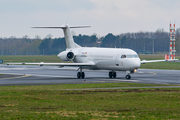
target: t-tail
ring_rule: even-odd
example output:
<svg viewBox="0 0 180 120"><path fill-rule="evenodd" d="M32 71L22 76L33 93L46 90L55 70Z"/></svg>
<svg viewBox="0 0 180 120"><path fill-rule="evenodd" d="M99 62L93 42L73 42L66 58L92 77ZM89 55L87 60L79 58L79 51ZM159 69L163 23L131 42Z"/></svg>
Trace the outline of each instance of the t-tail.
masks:
<svg viewBox="0 0 180 120"><path fill-rule="evenodd" d="M75 26L71 27L67 24L64 25L59 27L31 27L34 28L50 28L59 29L63 29L64 34L65 38L66 44L67 49L76 48L82 47L81 46L75 43L73 37L71 33L70 28L82 28L91 27L89 26Z"/></svg>

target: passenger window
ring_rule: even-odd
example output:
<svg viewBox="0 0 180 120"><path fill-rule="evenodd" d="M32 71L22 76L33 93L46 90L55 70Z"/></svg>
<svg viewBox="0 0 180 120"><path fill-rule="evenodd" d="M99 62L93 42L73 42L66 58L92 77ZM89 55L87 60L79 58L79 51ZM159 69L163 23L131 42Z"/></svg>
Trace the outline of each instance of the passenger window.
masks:
<svg viewBox="0 0 180 120"><path fill-rule="evenodd" d="M122 55L121 58L126 58L126 55Z"/></svg>

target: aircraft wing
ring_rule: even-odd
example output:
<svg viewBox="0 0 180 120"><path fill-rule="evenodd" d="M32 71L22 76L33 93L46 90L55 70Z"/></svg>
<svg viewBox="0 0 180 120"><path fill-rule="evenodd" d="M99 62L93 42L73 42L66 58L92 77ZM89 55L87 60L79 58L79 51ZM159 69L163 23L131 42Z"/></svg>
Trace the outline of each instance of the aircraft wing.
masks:
<svg viewBox="0 0 180 120"><path fill-rule="evenodd" d="M158 62L169 61L176 61L180 59L170 59L168 60L147 60L149 61L145 60L142 60L141 63L142 64L154 62Z"/></svg>
<svg viewBox="0 0 180 120"><path fill-rule="evenodd" d="M7 65L37 65L41 66L45 65L54 66L63 66L61 67L66 66L80 66L78 67L83 66L92 66L96 64L92 62L84 63L47 63L41 62L39 63L7 63Z"/></svg>

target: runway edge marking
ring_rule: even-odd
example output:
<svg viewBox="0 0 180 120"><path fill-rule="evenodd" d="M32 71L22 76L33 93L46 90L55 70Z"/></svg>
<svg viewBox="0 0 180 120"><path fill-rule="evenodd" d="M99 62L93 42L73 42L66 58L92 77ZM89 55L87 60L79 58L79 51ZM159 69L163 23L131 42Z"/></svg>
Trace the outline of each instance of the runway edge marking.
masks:
<svg viewBox="0 0 180 120"><path fill-rule="evenodd" d="M30 77L32 75L25 75L25 76L13 77L4 78L0 79L1 80L10 79L21 78L26 77Z"/></svg>

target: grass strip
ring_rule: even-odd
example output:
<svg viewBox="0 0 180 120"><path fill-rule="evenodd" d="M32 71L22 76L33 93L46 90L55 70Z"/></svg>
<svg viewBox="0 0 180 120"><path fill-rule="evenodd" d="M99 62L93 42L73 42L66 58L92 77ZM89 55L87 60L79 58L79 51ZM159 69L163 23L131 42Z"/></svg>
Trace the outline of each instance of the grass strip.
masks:
<svg viewBox="0 0 180 120"><path fill-rule="evenodd" d="M7 86L2 86L1 85L0 90L6 90L7 88L8 87L9 90L20 89L28 90L31 89L37 90L42 89L53 90L57 90L72 89L76 89L91 88L109 88L124 87L143 87L158 86L173 86L171 85L163 84L164 85L160 84L146 84L130 83L93 83L95 84L89 83L91 84L68 84L52 85L45 85L29 86L13 86L11 87ZM173 85L174 86L179 86L177 85Z"/></svg>
<svg viewBox="0 0 180 120"><path fill-rule="evenodd" d="M89 90L77 91L69 90L71 91L59 90L66 88L77 88L90 87L95 86L95 84L89 84L85 85L79 84L80 85L72 84L75 86L69 85L65 86L63 85L59 85L25 86L4 86L0 87L0 115L1 119L179 119L180 115L180 88L155 89L157 88L147 89L137 89L99 90ZM123 84L111 85L112 84L106 85L98 84L97 87L108 86L140 86L136 84L126 83L121 83ZM149 86L155 86L154 84Z"/></svg>
<svg viewBox="0 0 180 120"><path fill-rule="evenodd" d="M141 64L141 65L140 69L159 69L174 70L180 70L180 62L153 62L155 63L151 63Z"/></svg>

